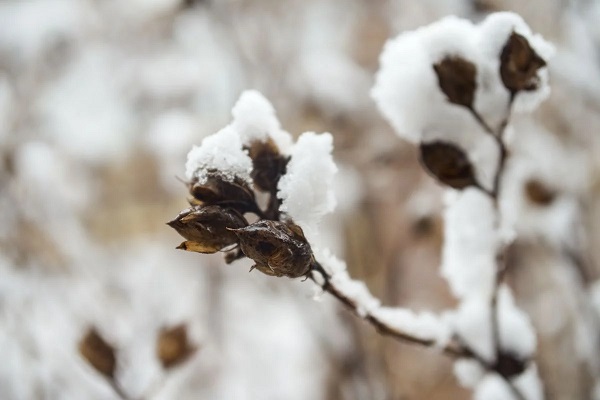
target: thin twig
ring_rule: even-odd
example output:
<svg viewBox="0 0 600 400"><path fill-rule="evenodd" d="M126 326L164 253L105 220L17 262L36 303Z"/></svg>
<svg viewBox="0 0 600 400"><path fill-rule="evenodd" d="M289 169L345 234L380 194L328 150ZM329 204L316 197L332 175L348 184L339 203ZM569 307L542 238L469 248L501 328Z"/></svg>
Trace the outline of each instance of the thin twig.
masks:
<svg viewBox="0 0 600 400"><path fill-rule="evenodd" d="M112 377L108 380L110 385L110 386L120 399L125 400L135 400L127 394L119 384L114 377ZM138 400L144 400L142 399L135 399Z"/></svg>
<svg viewBox="0 0 600 400"><path fill-rule="evenodd" d="M373 326L380 334L391 337L401 342L429 347L436 347L436 341L428 339L423 339L391 327L373 315L368 313L365 315L360 313L357 304L331 283L331 277L319 263L316 262L312 265L309 277L326 292L327 292L336 298L357 316L362 318ZM487 371L493 372L499 375L504 380L512 392L518 400L527 400L524 396L511 380L500 371L496 363L491 363L472 350L466 342L456 335L453 341L445 346L440 348L441 352L455 359L468 358L475 360ZM321 276L323 281L319 282L311 272L318 272Z"/></svg>
<svg viewBox="0 0 600 400"><path fill-rule="evenodd" d="M496 216L496 228L499 228L501 216L499 201L501 186L501 179L504 174L506 162L508 157L508 150L504 140L505 132L510 120L515 93L511 93L505 114L497 129L493 130L490 126L475 109L470 108L471 113L485 131L493 138L497 145L499 153L498 162L494 176L492 189L488 190L481 187L479 188L492 199ZM498 296L500 287L505 277L507 268L506 263L506 256L507 246L502 246L498 251L496 255L496 271L495 275L494 288L490 302L491 326L492 342L494 346L496 360L499 359L501 350L500 339L500 326L498 307ZM504 376L498 371L495 371L506 380L512 392L518 400L527 400L521 392L510 380L509 378Z"/></svg>
<svg viewBox="0 0 600 400"><path fill-rule="evenodd" d="M312 272L318 272L321 276L324 282L319 282L312 273L309 278L320 286L322 290L331 294L355 314L373 325L380 334L392 337L403 342L416 344L428 347L433 347L437 343L433 340L420 338L391 327L376 317L370 314L361 314L358 310L358 305L341 291L331 283L331 277L319 263L315 262L312 267ZM457 343L453 342L440 349L442 352L454 358L473 357L474 353L468 348Z"/></svg>

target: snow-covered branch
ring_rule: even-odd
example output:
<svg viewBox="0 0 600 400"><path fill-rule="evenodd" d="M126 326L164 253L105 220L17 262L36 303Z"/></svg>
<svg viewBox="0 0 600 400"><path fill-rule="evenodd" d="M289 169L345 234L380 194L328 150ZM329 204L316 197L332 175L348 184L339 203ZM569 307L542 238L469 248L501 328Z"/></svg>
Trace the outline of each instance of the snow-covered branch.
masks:
<svg viewBox="0 0 600 400"><path fill-rule="evenodd" d="M349 278L345 264L320 245L319 220L336 206L331 186L336 170L332 157L332 135L306 132L294 144L291 135L282 129L271 104L257 91L244 92L233 109L233 122L190 151L186 166L191 205L168 224L186 239L178 248L201 253L224 252L227 263L246 257L254 261L253 268L273 277L309 278L384 335L406 342L435 348L455 358L458 380L475 391L475 398L539 399L543 395L533 359L536 344L535 333L526 315L516 307L510 290L504 282L507 247L513 239L511 226L501 212L503 206L502 185L509 156L510 117L515 112L528 112L537 106L548 94L546 62L553 48L540 37L532 34L522 19L512 13L493 14L479 25L455 18L446 18L434 24L399 36L388 43L381 57L381 67L372 93L381 111L401 137L419 144L423 168L448 189L442 272L460 303L457 309L438 314L382 306L362 282Z"/></svg>

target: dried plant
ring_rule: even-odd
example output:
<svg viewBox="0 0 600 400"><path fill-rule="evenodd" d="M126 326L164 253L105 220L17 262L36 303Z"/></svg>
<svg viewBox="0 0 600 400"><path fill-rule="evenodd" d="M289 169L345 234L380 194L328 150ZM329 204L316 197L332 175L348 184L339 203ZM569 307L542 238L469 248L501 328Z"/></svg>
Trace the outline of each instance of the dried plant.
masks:
<svg viewBox="0 0 600 400"><path fill-rule="evenodd" d="M462 192L448 210L446 235L450 247L461 234L452 213L481 215L481 221L459 221L463 225L475 224L474 233L488 238L482 247L469 254L468 244L460 243L457 250L446 249L446 275L460 302L459 309L436 316L430 313L417 314L407 309L382 307L361 282L350 280L343 264L319 246L318 217L331 210L330 182L335 168L331 159L331 140L329 135L302 134L297 144L292 145L290 136L281 130L271 105L257 92L245 92L234 108L232 124L207 139L188 156L187 174L191 208L183 211L169 224L187 240L177 248L204 253L224 252L227 263L246 257L255 262L252 268L270 276L311 279L381 333L402 341L438 348L456 360L456 372L462 383L474 389L478 398L503 398L532 399L541 397L541 387L534 362L535 336L527 317L515 307L510 290L504 283L507 247L510 242L501 210L502 186L509 154L506 134L514 108L531 109L547 95L545 69L546 61L535 49L540 48L548 56L548 46L541 38L533 36L522 20L513 14L494 14L479 26L452 17L415 32L402 35L388 44L382 56L382 65L373 94L381 110L402 136L420 143L421 162L426 170L443 185ZM473 162L465 143L490 149L492 178L486 177L479 162ZM482 259L475 276L484 280L461 288L470 276L451 264L469 257ZM413 64L406 72L399 68L396 53L404 55L406 48L418 49L422 67L419 71ZM532 201L547 202L553 196L533 182L527 190ZM432 109L412 116L403 106L411 101L432 103ZM266 205L261 207L256 200L267 195ZM444 125L444 117L452 121L449 127ZM446 129L465 129L447 134ZM431 84L431 70L435 76L435 85ZM505 39L498 48L498 37ZM459 251L458 259L451 251Z"/></svg>

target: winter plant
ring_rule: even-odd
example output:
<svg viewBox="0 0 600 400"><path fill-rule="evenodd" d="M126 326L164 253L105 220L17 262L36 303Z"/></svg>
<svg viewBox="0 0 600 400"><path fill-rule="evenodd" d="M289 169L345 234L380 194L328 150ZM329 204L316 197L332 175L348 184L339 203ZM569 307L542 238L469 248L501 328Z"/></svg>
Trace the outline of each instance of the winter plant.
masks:
<svg viewBox="0 0 600 400"><path fill-rule="evenodd" d="M335 207L332 185L336 168L331 156L333 141L331 134L302 133L294 144L291 135L282 129L271 104L257 91L244 92L233 109L233 121L190 151L186 166L187 183L191 205L168 224L186 239L178 248L206 254L223 252L228 264L245 257L254 261L254 268L268 276L310 279L383 334L413 344L435 348L454 359L454 371L461 384L473 389L475 399L543 399L543 394L534 359L537 338L528 317L515 305L515 300L504 279L507 266L506 248L514 239L511 203L503 194L503 183L511 178L511 115L532 111L549 93L546 64L553 48L539 36L533 34L521 18L511 13L496 13L477 25L453 16L390 40L385 46L372 94L381 112L401 137L419 145L421 164L430 175L447 188L442 273L459 302L457 308L440 313L414 312L408 309L382 306L362 282L350 279L345 265L320 243L319 220Z"/></svg>

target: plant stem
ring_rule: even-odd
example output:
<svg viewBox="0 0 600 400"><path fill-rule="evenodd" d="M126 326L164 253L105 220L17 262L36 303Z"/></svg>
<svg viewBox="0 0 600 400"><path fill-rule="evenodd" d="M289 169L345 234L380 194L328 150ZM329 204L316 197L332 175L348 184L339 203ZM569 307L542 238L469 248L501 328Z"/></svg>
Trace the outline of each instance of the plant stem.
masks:
<svg viewBox="0 0 600 400"><path fill-rule="evenodd" d="M373 315L368 313L365 315L359 312L357 303L348 297L339 289L331 283L331 277L319 263L315 261L309 273L309 277L326 292L332 295L357 316L362 318L372 325L380 334L394 338L400 342L418 345L428 347L435 347L437 343L433 340L420 338L392 327L388 325ZM527 400L524 396L508 377L503 375L498 369L495 363L490 363L473 350L462 340L456 336L453 341L441 348L441 352L454 359L469 358L476 361L487 371L494 372L504 379L512 392L518 400ZM317 272L321 275L323 282L320 282L312 273Z"/></svg>

